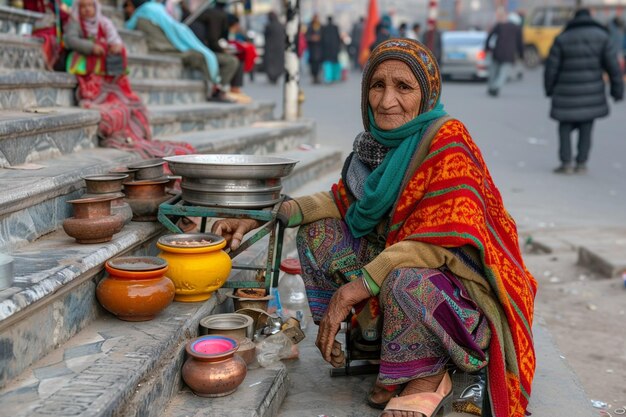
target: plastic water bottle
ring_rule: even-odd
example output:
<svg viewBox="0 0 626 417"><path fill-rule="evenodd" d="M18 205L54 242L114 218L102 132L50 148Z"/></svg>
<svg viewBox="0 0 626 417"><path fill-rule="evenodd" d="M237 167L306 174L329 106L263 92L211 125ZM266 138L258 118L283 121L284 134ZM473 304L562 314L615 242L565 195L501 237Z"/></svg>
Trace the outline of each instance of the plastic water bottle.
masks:
<svg viewBox="0 0 626 417"><path fill-rule="evenodd" d="M286 258L281 263L280 268L283 273L279 278L278 289L282 311L280 313L284 320L291 316L299 321L301 329L305 329L307 324L309 307L304 283L301 274L301 268L299 260L294 258Z"/></svg>

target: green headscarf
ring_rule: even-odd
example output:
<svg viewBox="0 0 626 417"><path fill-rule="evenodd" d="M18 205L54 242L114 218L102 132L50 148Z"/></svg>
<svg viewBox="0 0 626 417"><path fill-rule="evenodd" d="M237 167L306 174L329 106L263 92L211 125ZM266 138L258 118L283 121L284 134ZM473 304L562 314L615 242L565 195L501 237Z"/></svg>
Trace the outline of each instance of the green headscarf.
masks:
<svg viewBox="0 0 626 417"><path fill-rule="evenodd" d="M429 125L435 120L447 114L439 101L441 84L439 68L431 52L420 42L407 39L391 39L380 44L372 53L364 70L362 85L362 103L364 127L378 143L390 148L380 165L373 170L367 177L364 188L364 195L349 206L345 220L352 234L358 238L369 234L390 210L399 195L403 177L420 142ZM376 67L382 62L391 59L402 61L408 65L418 81L422 94L422 100L420 104L420 114L412 120L393 130L381 130L376 124L369 103L369 83Z"/></svg>

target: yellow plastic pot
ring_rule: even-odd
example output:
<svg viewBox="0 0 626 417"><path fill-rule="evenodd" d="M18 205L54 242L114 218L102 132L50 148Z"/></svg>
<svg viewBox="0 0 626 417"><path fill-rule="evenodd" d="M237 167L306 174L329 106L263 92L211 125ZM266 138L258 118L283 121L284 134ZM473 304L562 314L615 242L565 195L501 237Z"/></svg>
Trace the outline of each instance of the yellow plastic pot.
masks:
<svg viewBox="0 0 626 417"><path fill-rule="evenodd" d="M222 250L226 245L225 239L221 236L209 233L191 233L189 234L175 234L163 236L157 241L157 247L162 251L158 256L166 260L169 266L168 276L173 282L175 286L175 301L186 302L198 302L208 300L216 290L222 287L228 278L232 267L231 258Z"/></svg>

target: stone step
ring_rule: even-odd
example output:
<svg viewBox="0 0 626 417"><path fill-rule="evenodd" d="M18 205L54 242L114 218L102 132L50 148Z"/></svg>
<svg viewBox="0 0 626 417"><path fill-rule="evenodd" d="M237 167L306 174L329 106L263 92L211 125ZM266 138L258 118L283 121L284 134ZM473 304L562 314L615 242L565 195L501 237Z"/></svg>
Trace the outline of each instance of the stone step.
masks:
<svg viewBox="0 0 626 417"><path fill-rule="evenodd" d="M133 30L123 29L118 28L118 32L122 39L125 45L128 52L134 54L140 54L144 55L148 54L148 49L143 33L140 31Z"/></svg>
<svg viewBox="0 0 626 417"><path fill-rule="evenodd" d="M19 8L10 7L5 5L0 5L0 33L19 35L29 34L32 33L32 29L35 22L44 16L40 13L33 12Z"/></svg>
<svg viewBox="0 0 626 417"><path fill-rule="evenodd" d="M206 87L204 82L200 80L176 79L132 79L131 83L133 89L146 105L156 104L165 105L173 104L178 105L200 103L206 103Z"/></svg>
<svg viewBox="0 0 626 417"><path fill-rule="evenodd" d="M148 107L153 136L157 138L167 135L242 126L261 121L268 121L272 119L275 105L271 102L255 102L248 104L234 104L212 103L201 103L178 105L152 105Z"/></svg>
<svg viewBox="0 0 626 417"><path fill-rule="evenodd" d="M0 115L0 168L14 167L26 163L31 163L73 153L80 150L94 148L97 144L96 130L101 117L97 111L74 108L35 108L28 111L3 111Z"/></svg>
<svg viewBox="0 0 626 417"><path fill-rule="evenodd" d="M248 126L234 127L226 129L207 130L194 132L187 132L162 136L158 139L186 142L195 147L199 153L244 154L255 154L259 155L284 151L315 142L314 122L307 120L294 122L276 121L263 121L255 122Z"/></svg>
<svg viewBox="0 0 626 417"><path fill-rule="evenodd" d="M134 79L178 79L183 78L183 69L182 62L180 58L163 55L157 55L139 54L135 53L128 56L128 62L129 76ZM206 97L203 94L202 98Z"/></svg>
<svg viewBox="0 0 626 417"><path fill-rule="evenodd" d="M55 106L70 107L76 105L74 90L76 86L76 80L74 76L66 73L43 71L14 71L7 73L0 73L0 110L7 109L22 109L34 107L50 107ZM169 104L177 105L199 103L206 103L205 84L200 80L160 79L130 79L134 90L146 104L164 105Z"/></svg>
<svg viewBox="0 0 626 417"><path fill-rule="evenodd" d="M7 109L18 109L20 110L33 107L49 107L56 106L69 107L75 105L75 99L74 90L76 83L74 76L64 73L44 71L14 71L9 73L0 73L0 110Z"/></svg>
<svg viewBox="0 0 626 417"><path fill-rule="evenodd" d="M0 344L4 347L0 351L0 386L9 385L0 395L0 404L12 396L18 396L33 382L29 372L19 377L29 366L69 339L99 314L93 291L95 278L100 276L103 264L107 259L134 250L144 253L155 253L151 241L165 230L157 223L141 223L131 222L107 244L78 245L60 229L9 253L15 258L15 285L0 292ZM313 160L317 159L321 165L332 158L332 150L318 150L276 154L292 157L301 161L283 184L284 193L289 194L296 191L295 187L311 176L308 171L315 170ZM254 250L247 251L236 258L239 264L264 264L258 259L263 259L263 246ZM46 390L56 390L63 384L54 384L54 388L47 385ZM35 333L27 331L36 325L41 330ZM79 334L71 344L84 339ZM234 275L229 279L240 279L243 275ZM153 382L157 386L165 382L158 380ZM51 354L44 362L58 356ZM142 365L142 372L150 370ZM40 401L39 397L32 397L33 401ZM242 270L237 270L236 274L244 274ZM187 316L192 314L185 310Z"/></svg>
<svg viewBox="0 0 626 417"><path fill-rule="evenodd" d="M42 52L42 45L43 43L41 39L9 34L4 34L0 33L0 69L4 70L17 69L25 71L37 70L42 71L46 71L45 63Z"/></svg>

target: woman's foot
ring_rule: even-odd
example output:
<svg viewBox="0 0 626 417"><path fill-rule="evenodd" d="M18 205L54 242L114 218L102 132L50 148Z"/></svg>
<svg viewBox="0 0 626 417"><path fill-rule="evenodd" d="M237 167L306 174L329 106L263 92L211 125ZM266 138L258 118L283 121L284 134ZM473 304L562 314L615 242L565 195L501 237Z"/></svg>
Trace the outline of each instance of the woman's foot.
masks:
<svg viewBox="0 0 626 417"><path fill-rule="evenodd" d="M391 400L385 410L381 413L380 417L429 417L437 411L440 404L451 393L452 389L451 382L447 372L421 378L410 381L402 391L397 399ZM406 400L414 396L416 405L420 404L418 394L425 394L424 399L423 409L432 408L431 414L425 414L418 411L410 411L411 407L410 400L398 407L403 409L394 409L394 403L400 404L404 402L402 397L407 397Z"/></svg>
<svg viewBox="0 0 626 417"><path fill-rule="evenodd" d="M400 393L402 389L402 385L382 385L377 380L374 386L373 386L368 395L367 400L368 405L374 408L379 409L383 409L389 401Z"/></svg>

